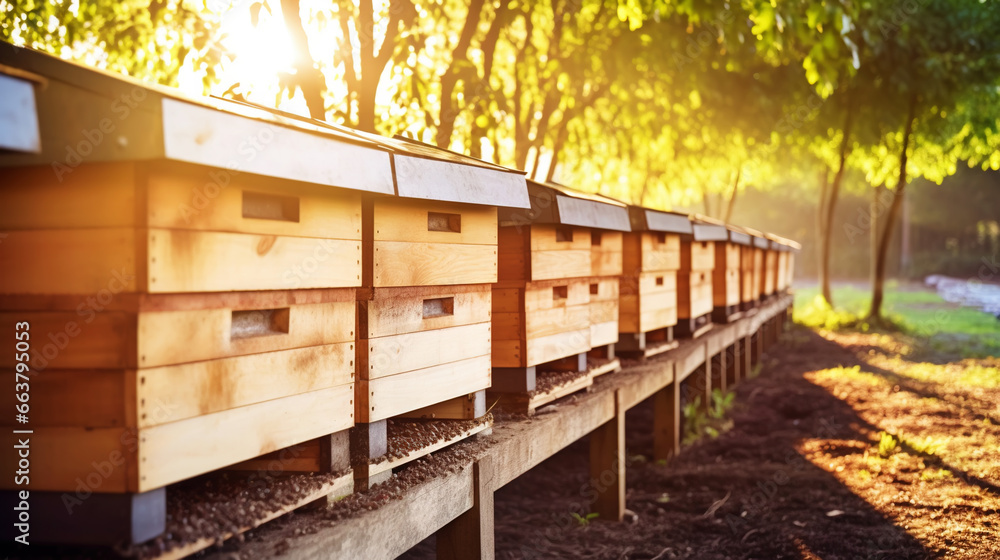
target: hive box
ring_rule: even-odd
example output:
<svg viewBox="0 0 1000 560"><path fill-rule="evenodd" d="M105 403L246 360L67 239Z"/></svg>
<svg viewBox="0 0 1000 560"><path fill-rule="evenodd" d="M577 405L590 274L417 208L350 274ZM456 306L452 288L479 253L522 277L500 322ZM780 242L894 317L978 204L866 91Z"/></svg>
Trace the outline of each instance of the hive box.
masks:
<svg viewBox="0 0 1000 560"><path fill-rule="evenodd" d="M586 354L595 347L615 344L618 332L618 281L623 259L621 232L629 230L626 206L601 196L577 192L560 185L528 182L532 208L526 211L501 210L499 237L499 280L493 291L493 390L500 392L523 392L535 390L536 366L566 359L565 364L553 366L579 371L586 369Z"/></svg>
<svg viewBox="0 0 1000 560"><path fill-rule="evenodd" d="M29 421L32 465L29 485L33 497L88 496L70 517L62 506L33 519L32 539L83 542L143 541L164 530L164 486L300 443L324 448L325 464L287 463L282 469L332 470L347 467L347 431L354 423L356 288L362 284L362 193L394 193L390 150L359 137L304 120L292 120L248 105L213 99L194 99L10 46L0 50L0 64L44 87L33 87L33 103L20 103L18 110L35 109L38 137L18 144L5 127L1 157L0 226L7 235L0 244L0 323L13 333L16 323L28 323L31 349L23 354L32 371ZM8 355L1 366L13 374L21 356ZM3 467L14 471L14 454L3 454ZM13 476L1 488L15 491ZM8 428L3 445L14 444Z"/></svg>
<svg viewBox="0 0 1000 560"><path fill-rule="evenodd" d="M677 323L677 277L681 259L680 238L693 232L690 220L686 215L633 206L629 208L632 232L625 233L624 272L620 285L621 300L619 349L647 357L675 347L674 327Z"/></svg>
<svg viewBox="0 0 1000 560"><path fill-rule="evenodd" d="M715 243L716 263L713 275L713 321L717 323L726 323L736 320L742 316L741 309L744 298L750 294L753 260L751 236L740 229L727 225L728 240Z"/></svg>
<svg viewBox="0 0 1000 560"><path fill-rule="evenodd" d="M717 264L715 258L715 246L717 242L727 242L728 232L724 226L694 217L692 221L692 233L681 237L681 259L678 277L678 318L677 335L688 337L696 337L705 331L711 324L711 315L713 308L713 273Z"/></svg>
<svg viewBox="0 0 1000 560"><path fill-rule="evenodd" d="M356 354L359 370L356 425L353 438L356 487L371 485L391 475L392 462L387 460L389 418L466 419L480 418L486 415L485 390L490 386L493 327L491 320L492 286L497 280L498 244L497 206L526 210L529 206L524 174L407 139L367 137L391 150L397 188L394 196L366 196L363 203L364 254L362 287L358 292L359 340Z"/></svg>

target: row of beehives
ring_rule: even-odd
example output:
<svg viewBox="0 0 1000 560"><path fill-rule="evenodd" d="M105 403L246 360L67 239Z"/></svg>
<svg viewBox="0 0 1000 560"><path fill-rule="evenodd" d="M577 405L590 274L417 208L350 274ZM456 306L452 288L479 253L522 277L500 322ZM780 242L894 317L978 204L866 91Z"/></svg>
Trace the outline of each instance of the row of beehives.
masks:
<svg viewBox="0 0 1000 560"><path fill-rule="evenodd" d="M4 112L0 138L2 172L0 314L9 333L19 321L30 323L31 398L27 429L33 430L30 487L35 492L147 495L182 480L333 434L346 450L348 428L363 427L362 469L385 449L385 420L400 417L483 417L483 390L531 391L537 367L568 358L583 368L587 352L615 344L636 353L673 339L673 327L692 337L706 327L713 312L725 321L790 283L794 243L673 213L630 207L603 197L527 181L521 173L403 139L382 138L238 103L211 99L192 100L33 52L0 53L0 97L20 110ZM129 538L138 541L155 534L155 523L144 532L133 528ZM15 456L4 454L4 468L15 471ZM317 457L304 468L322 468Z"/></svg>

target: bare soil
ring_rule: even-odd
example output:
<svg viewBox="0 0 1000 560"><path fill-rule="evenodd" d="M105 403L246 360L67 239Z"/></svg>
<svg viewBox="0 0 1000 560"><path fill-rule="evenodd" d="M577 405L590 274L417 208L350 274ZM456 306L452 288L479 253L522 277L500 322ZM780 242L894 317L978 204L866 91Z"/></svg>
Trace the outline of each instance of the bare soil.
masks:
<svg viewBox="0 0 1000 560"><path fill-rule="evenodd" d="M594 483L589 476L587 441L578 442L496 493L497 558L703 559L754 558L878 559L915 558L1000 558L1000 428L997 421L1000 390L921 382L875 366L881 358L900 360L893 338L872 334L820 334L797 327L766 355L760 375L738 384L733 429L717 438L698 441L665 465L651 462L651 407L647 402L628 413L627 517L621 524L586 518ZM830 368L857 365L873 378L822 373ZM432 558L432 542L427 542L408 553L407 558ZM957 367L998 367L1000 360L965 361ZM879 449L885 433L899 442L893 449Z"/></svg>

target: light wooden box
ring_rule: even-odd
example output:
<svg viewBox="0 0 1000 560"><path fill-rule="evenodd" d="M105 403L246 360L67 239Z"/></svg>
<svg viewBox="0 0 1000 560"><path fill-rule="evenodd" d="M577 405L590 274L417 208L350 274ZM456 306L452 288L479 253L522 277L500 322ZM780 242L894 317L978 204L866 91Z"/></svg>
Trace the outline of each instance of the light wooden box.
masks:
<svg viewBox="0 0 1000 560"><path fill-rule="evenodd" d="M352 289L323 290L154 295L120 293L98 312L87 306L82 314L79 296L3 296L0 324L13 330L14 322L27 321L36 335L32 366L38 373L31 381L32 472L31 490L72 492L95 470L93 465L118 456L122 466L101 479L100 492L144 492L351 427L354 423L354 294ZM13 469L16 456L4 454L4 463ZM14 368L13 355L2 366ZM12 393L3 398L13 407Z"/></svg>
<svg viewBox="0 0 1000 560"><path fill-rule="evenodd" d="M716 262L716 244L725 244L728 239L728 233L725 227L719 224L709 222L703 218L692 218L692 234L681 237L681 261L678 276L678 334L685 336L698 336L710 325L714 298L713 275L716 268L728 266L726 262Z"/></svg>
<svg viewBox="0 0 1000 560"><path fill-rule="evenodd" d="M634 206L629 208L632 232L625 234L624 272L620 286L620 337L619 348L623 351L644 356L650 355L654 347L664 351L674 346L673 328L677 323L677 300L678 274L681 258L681 235L692 233L690 221L686 215L643 208Z"/></svg>
<svg viewBox="0 0 1000 560"><path fill-rule="evenodd" d="M713 280L714 303L713 320L718 323L726 323L741 318L745 299L752 302L752 275L753 257L751 236L741 228L729 225L728 230L728 241L716 245L716 264ZM725 263L724 267L718 264Z"/></svg>
<svg viewBox="0 0 1000 560"><path fill-rule="evenodd" d="M534 367L574 356L579 367L586 367L585 354L597 347L607 347L611 358L619 329L619 282L625 257L622 232L629 230L626 206L601 196L579 193L562 186L528 181L532 211L501 211L499 234L499 281L493 289L494 334L493 353L494 376L501 375L532 378L531 383L521 379L520 387L533 387ZM493 384L509 389L511 384Z"/></svg>

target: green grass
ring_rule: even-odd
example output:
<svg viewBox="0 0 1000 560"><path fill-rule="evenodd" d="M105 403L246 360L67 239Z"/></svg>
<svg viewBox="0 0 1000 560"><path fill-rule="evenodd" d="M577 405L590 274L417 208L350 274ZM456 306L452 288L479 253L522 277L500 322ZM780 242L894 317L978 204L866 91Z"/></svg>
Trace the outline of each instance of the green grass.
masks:
<svg viewBox="0 0 1000 560"><path fill-rule="evenodd" d="M919 289L902 289L894 282L887 282L883 312L888 321L886 326L926 340L931 350L965 356L995 356L1000 354L1000 321L987 313L950 304L931 291ZM855 329L866 332L879 329L865 321L871 298L870 290L852 286L838 286L833 293L835 307L830 309L819 295L818 287L796 290L794 316L796 321L808 327L829 330Z"/></svg>

